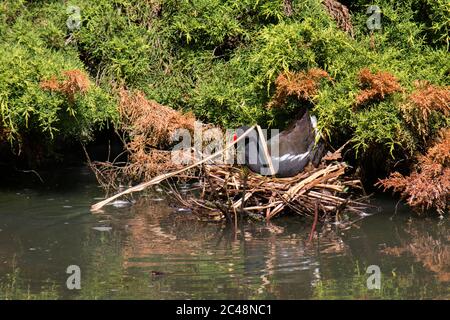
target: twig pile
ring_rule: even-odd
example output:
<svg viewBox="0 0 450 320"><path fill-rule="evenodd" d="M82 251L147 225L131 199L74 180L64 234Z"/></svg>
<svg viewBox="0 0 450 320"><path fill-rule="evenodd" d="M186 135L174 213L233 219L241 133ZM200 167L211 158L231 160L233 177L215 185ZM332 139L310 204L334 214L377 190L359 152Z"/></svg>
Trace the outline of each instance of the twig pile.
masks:
<svg viewBox="0 0 450 320"><path fill-rule="evenodd" d="M359 217L364 216L369 206L361 200L350 200L349 188L361 188L360 180L353 180L344 176L346 167L345 163L334 162L333 164L324 164L320 167L311 169L289 178L281 178L262 176L240 167L228 165L204 165L196 178L201 190L200 194L182 194L173 187L175 196L179 202L197 212L215 215L220 212L221 217L230 219L240 214L253 216L257 215L268 220L282 213L290 212L306 216L320 215L321 221L333 217L337 222L344 219L341 213L351 213Z"/></svg>

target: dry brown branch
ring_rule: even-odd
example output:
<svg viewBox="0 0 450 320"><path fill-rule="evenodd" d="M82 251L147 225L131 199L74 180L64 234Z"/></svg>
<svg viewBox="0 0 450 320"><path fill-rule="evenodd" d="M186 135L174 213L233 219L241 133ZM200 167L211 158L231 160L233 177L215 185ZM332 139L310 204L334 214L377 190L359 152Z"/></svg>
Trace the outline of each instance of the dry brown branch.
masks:
<svg viewBox="0 0 450 320"><path fill-rule="evenodd" d="M120 87L118 92L119 96L120 131L123 135L122 141L126 150L127 163L117 163L116 161L98 162L89 163L96 175L98 180L107 192L117 190L120 184L127 185L142 181L148 181L159 174L180 169L184 166L173 162L171 153L165 149L172 144L175 132L179 129L186 129L193 132L195 119L192 114L185 114L147 99L141 91L130 91Z"/></svg>
<svg viewBox="0 0 450 320"><path fill-rule="evenodd" d="M283 4L284 14L289 17L292 16L293 13L292 0L283 0Z"/></svg>
<svg viewBox="0 0 450 320"><path fill-rule="evenodd" d="M378 184L386 189L391 189L395 192L399 192L402 198L415 210L420 214L434 207L441 215L450 208L449 204L450 202L450 129L446 129L441 132L440 138L436 142L434 146L429 149L425 155L419 157L417 166L409 176L404 176L397 172L392 173L388 179L380 180Z"/></svg>
<svg viewBox="0 0 450 320"><path fill-rule="evenodd" d="M75 100L76 94L83 94L87 92L90 86L90 82L88 76L81 71L76 69L72 70L63 71L62 74L64 80L60 81L55 76L47 80L41 81L40 85L42 89L52 91L59 92L65 95L72 104Z"/></svg>
<svg viewBox="0 0 450 320"><path fill-rule="evenodd" d="M436 112L441 113L447 117L450 115L450 86L444 87L435 86L426 81L415 81L416 90L411 93L407 98L405 103L400 106L405 120L423 139L425 142L430 136L429 120L432 114Z"/></svg>
<svg viewBox="0 0 450 320"><path fill-rule="evenodd" d="M335 0L324 0L323 3L324 6L329 15L335 20L339 28L340 28L345 32L349 34L352 38L354 37L353 24L352 26L351 16L347 7L339 2Z"/></svg>
<svg viewBox="0 0 450 320"><path fill-rule="evenodd" d="M311 100L317 93L321 79L325 78L330 80L331 79L326 71L318 68L312 68L305 72L304 71L298 72L285 72L280 74L275 81L276 91L274 96L268 105L269 108L274 107L280 107L286 104L288 97L294 97L300 100Z"/></svg>
<svg viewBox="0 0 450 320"><path fill-rule="evenodd" d="M369 69L365 68L360 71L359 76L360 85L365 88L360 92L356 98L356 106L358 107L367 103L374 100L381 100L385 98L385 96L389 95L395 92L400 92L402 89L397 79L393 75L388 72L380 71L375 74L373 74Z"/></svg>
<svg viewBox="0 0 450 320"><path fill-rule="evenodd" d="M143 190L151 186L159 183L169 178L174 177L180 174L184 173L189 170L197 167L214 159L232 147L246 137L254 128L254 126L249 129L241 136L225 148L195 163L173 172L162 174L158 176L151 179L151 180L130 188L111 197L105 200L93 205L91 208L92 211L96 211L100 210L103 206L120 197L134 192L138 192Z"/></svg>

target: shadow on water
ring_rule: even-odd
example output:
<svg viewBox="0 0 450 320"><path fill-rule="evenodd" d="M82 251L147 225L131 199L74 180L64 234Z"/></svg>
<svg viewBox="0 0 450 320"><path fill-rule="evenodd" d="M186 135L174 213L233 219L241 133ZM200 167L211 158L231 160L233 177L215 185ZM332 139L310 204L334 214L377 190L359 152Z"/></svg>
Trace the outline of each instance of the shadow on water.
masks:
<svg viewBox="0 0 450 320"><path fill-rule="evenodd" d="M43 175L44 185L27 176L8 179L4 175L0 197L0 299L42 299L53 298L86 299L136 298L141 299L209 298L214 299L332 299L449 298L450 262L449 244L450 236L448 217L442 219L413 217L406 207L400 207L397 214L393 215L395 203L391 198L376 197L375 201L383 208L383 212L366 218L349 230L342 231L331 225L320 226L318 237L308 244L311 222L295 217L279 218L270 223L258 222L240 224L238 230L220 223L202 222L189 212L177 209L172 201L157 191L139 199L133 206L116 207L108 206L103 213L94 215L89 212L89 206L104 195L87 168L74 168ZM81 269L81 290L69 290L66 286L66 267L77 264ZM381 271L381 289L368 289L366 269L371 265L378 265Z"/></svg>

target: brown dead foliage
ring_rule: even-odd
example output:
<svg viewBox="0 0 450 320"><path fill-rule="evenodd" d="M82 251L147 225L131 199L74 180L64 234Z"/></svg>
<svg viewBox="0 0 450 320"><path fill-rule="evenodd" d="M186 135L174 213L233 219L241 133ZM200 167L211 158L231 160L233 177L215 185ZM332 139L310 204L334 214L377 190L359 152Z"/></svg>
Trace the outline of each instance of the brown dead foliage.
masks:
<svg viewBox="0 0 450 320"><path fill-rule="evenodd" d="M284 0L283 3L284 14L289 17L292 16L293 12L292 1L294 0Z"/></svg>
<svg viewBox="0 0 450 320"><path fill-rule="evenodd" d="M272 100L268 105L269 108L274 107L279 107L285 105L288 97L295 97L300 100L311 100L317 93L321 79L326 78L331 79L326 71L318 68L313 68L304 73L304 71L298 72L285 72L280 74L275 81L276 91Z"/></svg>
<svg viewBox="0 0 450 320"><path fill-rule="evenodd" d="M406 241L402 241L400 246L394 247L389 247L382 250L383 253L395 256L400 256L406 254L413 256L415 260L423 264L425 268L435 273L437 278L441 281L446 282L450 281L450 247L448 244L448 240L445 239L446 234L438 234L438 236L433 236L427 232L421 232L411 224L405 231L411 236L411 240ZM448 232L444 230L447 234L448 237Z"/></svg>
<svg viewBox="0 0 450 320"><path fill-rule="evenodd" d="M131 92L122 88L119 91L120 102L119 103L119 111L121 118L121 128L132 136L139 148L144 145L154 147L163 147L172 142L172 135L178 129L185 128L193 132L195 119L191 113L183 114L169 107L161 105L154 101L148 100L142 92L138 91ZM134 151L137 146L132 145L129 147Z"/></svg>
<svg viewBox="0 0 450 320"><path fill-rule="evenodd" d="M450 86L442 87L433 85L426 81L415 81L416 90L407 97L407 101L401 107L406 123L409 123L425 141L430 135L429 123L430 117L433 112L439 112L446 116L450 116Z"/></svg>
<svg viewBox="0 0 450 320"><path fill-rule="evenodd" d="M62 71L62 76L65 80L58 80L55 75L48 80L41 81L40 85L42 89L62 93L67 97L69 101L73 103L75 99L76 94L83 94L87 92L90 86L90 82L88 76L81 71L76 69L72 70Z"/></svg>
<svg viewBox="0 0 450 320"><path fill-rule="evenodd" d="M443 129L434 146L428 149L426 154L418 157L418 163L411 174L407 177L397 172L392 173L389 178L380 180L378 184L386 189L393 189L394 192L399 192L404 200L418 213L422 213L427 210L434 208L441 214L449 209L450 191L450 129Z"/></svg>
<svg viewBox="0 0 450 320"><path fill-rule="evenodd" d="M351 16L347 7L339 2L335 0L326 0L322 2L324 6L329 15L335 20L339 28L341 28L344 32L348 33L352 37L354 37L353 24L352 26Z"/></svg>
<svg viewBox="0 0 450 320"><path fill-rule="evenodd" d="M123 134L124 145L128 156L128 161L124 164L118 164L114 162L95 162L90 164L96 174L99 181L107 191L118 189L118 184L126 184L148 180L161 173L181 168L178 164L172 162L171 151L163 150L172 143L172 138L177 129L187 129L192 132L194 128L195 117L191 114L183 114L166 106L161 105L154 101L148 100L141 91L131 91L121 88L119 92L119 112L121 120L120 130Z"/></svg>
<svg viewBox="0 0 450 320"><path fill-rule="evenodd" d="M380 71L375 74L373 74L369 69L365 68L360 71L359 75L359 79L360 85L365 88L360 91L356 99L356 106L358 107L367 103L368 102L376 100L381 100L385 98L385 96L391 94L395 92L400 92L402 89L395 76L394 76L388 72Z"/></svg>
<svg viewBox="0 0 450 320"><path fill-rule="evenodd" d="M195 119L192 114L183 114L166 106L161 105L154 101L148 100L143 93L139 91L131 92L122 88L119 91L120 100L119 105L119 111L121 118L121 128L125 133L128 138L125 146L129 154L128 163L123 173L134 181L146 180L162 172L177 169L179 166L171 162L171 153L162 149L173 143L172 140L173 135L177 129L187 129L193 132Z"/></svg>

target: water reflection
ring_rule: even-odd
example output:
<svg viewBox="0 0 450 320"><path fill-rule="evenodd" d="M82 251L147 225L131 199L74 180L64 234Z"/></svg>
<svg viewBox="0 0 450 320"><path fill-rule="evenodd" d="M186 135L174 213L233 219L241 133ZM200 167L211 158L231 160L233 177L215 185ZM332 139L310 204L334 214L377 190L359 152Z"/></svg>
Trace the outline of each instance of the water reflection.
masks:
<svg viewBox="0 0 450 320"><path fill-rule="evenodd" d="M103 196L92 176L72 171L64 174L66 183L60 180L54 188L21 185L0 190L0 298L19 298L24 299L43 298L98 299L122 298L153 299L191 298L234 299L257 299L411 298L449 298L449 220L411 218L406 207L390 220L395 203L391 199L378 201L385 206L384 212L364 219L349 230L341 230L331 225L320 226L318 235L309 243L310 222L296 217L279 218L270 223L260 222L240 222L237 228L220 223L204 222L188 211L177 210L168 198L154 202L163 195L157 191L131 205L108 206L102 214L92 215L88 210L94 199ZM82 272L82 290L72 291L65 288L66 268L72 264L80 265ZM382 290L368 290L366 268L374 263L382 269Z"/></svg>
<svg viewBox="0 0 450 320"><path fill-rule="evenodd" d="M429 230L427 221L408 221L407 225L402 229L397 232L404 232L407 236L399 236L400 245L383 249L384 253L399 257L404 256L411 256L416 261L420 263L428 270L434 273L438 280L442 282L450 282L450 231L448 227L448 223L444 221L435 228Z"/></svg>

